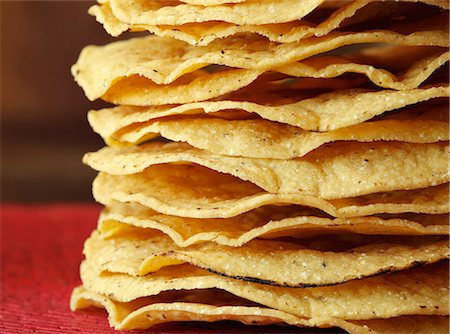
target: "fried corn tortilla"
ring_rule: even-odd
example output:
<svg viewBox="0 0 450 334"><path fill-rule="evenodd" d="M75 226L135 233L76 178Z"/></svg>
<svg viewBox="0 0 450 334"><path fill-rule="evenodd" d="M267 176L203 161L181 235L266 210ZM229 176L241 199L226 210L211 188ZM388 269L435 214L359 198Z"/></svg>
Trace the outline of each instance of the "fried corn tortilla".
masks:
<svg viewBox="0 0 450 334"><path fill-rule="evenodd" d="M241 3L250 0L180 0L180 2L189 4L194 5L208 6L226 4Z"/></svg>
<svg viewBox="0 0 450 334"><path fill-rule="evenodd" d="M145 30L162 37L168 37L178 39L193 45L204 46L217 39L243 33L249 33L261 35L274 42L283 43L295 42L302 39L314 36L320 37L338 28L376 18L381 19L399 12L404 11L405 4L394 2L373 2L366 0L348 2L343 6L335 11L332 15L322 22L314 24L304 20L282 23L259 25L237 25L226 22L204 22L188 23L179 25L128 24L117 19L107 2L99 6L92 6L89 10L89 14L95 16L97 21L102 24L107 32L116 37L127 30ZM448 3L444 1L423 1L429 4L448 9Z"/></svg>
<svg viewBox="0 0 450 334"><path fill-rule="evenodd" d="M336 9L327 19L317 23L306 20L300 20L302 16L288 22L284 16L286 9L293 5L291 15L311 5L317 9L319 3L275 1L277 6L284 6L281 12L272 7L271 20L265 23L261 23L261 17L254 17L254 12L248 17L235 17L230 21L227 10L235 7L229 7L222 11L226 7L205 7L181 6L174 7L170 9L186 19L180 23L180 17L172 18L166 17L165 23L155 23L155 16L143 17L143 14L132 8L133 6L142 8L143 2L139 1L127 6L113 5L111 11L111 4L107 2L93 6L87 11L99 21L110 35L117 36L128 30L146 30L159 36L179 39L194 45L206 45L219 38L223 38L241 33L251 33L263 36L274 42L287 43L314 36L323 36L336 29L357 23L375 19L381 20L393 16L400 16L416 6L408 2L419 2L448 9L448 1L403 1L406 3L390 2L374 2L367 0L345 2L341 7ZM259 4L258 10L263 10L264 6L272 6L273 2L264 2ZM204 6L217 5L222 3L191 3L191 4ZM192 10L196 10L195 20L188 18ZM238 12L244 7L249 6L250 1L246 4L242 4L237 8ZM156 10L155 15L159 12L155 5L151 10ZM215 14L207 14L208 10ZM166 12L171 10L166 6ZM200 18L197 13L202 13ZM255 23L255 18L260 23Z"/></svg>
<svg viewBox="0 0 450 334"><path fill-rule="evenodd" d="M71 298L71 307L72 311L88 308L92 306L106 308L110 325L118 330L146 329L157 324L178 321L206 321L210 322L224 320L238 321L247 325L287 324L296 326L321 327L339 327L350 333L366 334L408 333L444 333L448 328L448 317L442 316L404 316L388 319L357 321L347 321L333 318L325 319L302 319L287 313L257 305L249 307L238 298L233 298L224 292L212 290L167 294L163 296L150 297L125 303L120 303L100 294L87 290L82 285L74 289Z"/></svg>
<svg viewBox="0 0 450 334"><path fill-rule="evenodd" d="M393 91L389 90L375 91L360 89L344 89L307 98L293 96L286 98L282 91L267 94L263 91L244 96L252 102L236 100L212 101L193 103L176 106L159 106L143 107L119 106L90 112L88 118L93 129L104 137L111 136L121 129L130 126L138 127L138 123L143 123L166 117L193 115L213 115L218 112L229 114L237 110L243 111L251 115L256 115L264 119L294 126L305 130L316 131L330 131L361 123L384 113L422 102L450 96L450 90L448 86L429 86L408 91Z"/></svg>
<svg viewBox="0 0 450 334"><path fill-rule="evenodd" d="M350 44L369 43L391 43L397 45L448 46L448 33L441 31L417 31L413 33L404 35L398 33L386 31L352 33L335 33L319 38L313 38L295 43L275 45L263 40L249 40L243 37L230 40L219 40L204 47L193 47L177 41L151 36L116 42L105 46L89 46L83 49L77 62L71 69L75 79L90 100L100 98L116 104L145 105L194 102L214 98L247 86L263 73L270 70L283 72L300 76L313 76L321 78L334 77L349 71L367 74L369 78L382 86L404 89L416 87L440 66L447 61L442 53L430 57L397 78L390 73L380 70L373 73L373 67L355 64L333 58L323 61L310 60L304 64L292 64L318 54ZM225 66L223 71L212 73L200 70L210 64ZM177 95L176 99L165 102L160 101L160 94ZM430 68L424 66L431 61ZM339 66L332 66L337 61ZM426 71L417 70L422 68Z"/></svg>
<svg viewBox="0 0 450 334"><path fill-rule="evenodd" d="M364 75L374 84L382 88L400 90L407 90L416 88L426 80L436 71L441 67L448 62L450 53L440 50L433 54L418 60L407 69L401 72L396 75L385 70L369 65L354 62L351 58L344 58L336 56L325 56L307 59L302 61L280 67L274 70L280 73L299 78L307 77L316 78L333 78L348 73L358 73ZM418 51L422 50L419 47Z"/></svg>
<svg viewBox="0 0 450 334"><path fill-rule="evenodd" d="M218 117L202 117L203 115L190 115L157 119L145 121L145 114L141 112L134 112L128 113L129 108L123 107L91 111L88 117L91 125L96 132L100 134L107 144L114 147L124 147L142 143L159 135L172 141L186 142L192 146L220 155L249 157L254 158L289 159L300 157L325 144L337 141L356 141L361 142L384 141L395 141L417 143L429 143L449 140L448 125L448 103L437 106L428 106L405 110L400 112L394 117L390 115L372 122L364 122L359 124L322 133L309 131L283 124L259 119L229 120Z"/></svg>
<svg viewBox="0 0 450 334"><path fill-rule="evenodd" d="M299 3L295 0L280 0L250 1L228 5L221 5L216 3L215 6L198 6L190 4L172 3L157 1L151 1L139 0L132 3L122 0L110 0L108 1L101 1L102 5L108 4L117 19L130 24L150 24L177 25L192 22L219 21L224 21L239 24L255 24L278 23L298 20L310 13L321 4L325 0L312 0Z"/></svg>
<svg viewBox="0 0 450 334"><path fill-rule="evenodd" d="M127 302L143 297L156 295L163 291L184 289L188 290L216 288L248 300L304 318L327 318L331 317L348 320L362 320L378 318L389 318L404 315L448 315L448 265L445 263L357 280L353 280L342 284L311 288L289 288L272 286L238 280L221 276L187 265L165 267L159 271L140 278L121 273L100 273L86 261L81 264L81 276L83 284L87 289L108 296L116 301Z"/></svg>
<svg viewBox="0 0 450 334"><path fill-rule="evenodd" d="M108 79L111 81L122 80L132 75L141 75L160 85L166 85L172 83L177 79L207 65L207 61L199 66L183 65L183 61L189 60L189 55L195 48L162 38L152 37L134 39L124 42L118 42L101 47L89 47L83 51L78 63L74 68L74 74L77 75L77 70L81 71L79 76L82 83L85 78L93 83L94 78L86 78L87 73L94 71L97 66L120 67L115 72L115 78ZM380 64L376 67L370 62L370 58L364 56L364 51L342 57L336 56L324 56L307 59L270 69L294 77L333 78L349 72L363 74L376 85L385 88L403 90L416 88L439 68L448 61L449 53L444 49L440 48L422 47L404 47L390 48L389 53L404 55L407 48L407 57L415 60L411 65L394 74L384 69L390 67L390 63ZM229 78L235 82L241 77L228 74ZM261 73L256 67L254 72L247 72L254 76ZM384 47L378 47L380 53L385 54ZM112 57L119 52L122 58ZM198 76L192 76L191 81ZM100 75L100 67L97 74ZM236 74L243 72L239 70Z"/></svg>
<svg viewBox="0 0 450 334"><path fill-rule="evenodd" d="M119 149L106 147L96 152L85 154L83 161L95 170L114 175L126 175L144 172L149 166L172 163L193 163L252 182L267 192L275 194L303 194L324 199L334 199L351 197L386 191L415 189L438 185L449 181L448 169L449 153L448 143L416 144L393 142L375 142L371 143L339 142L332 145L325 145L301 158L289 160L244 158L216 155L190 146L184 143L166 143L152 142L138 146Z"/></svg>
<svg viewBox="0 0 450 334"><path fill-rule="evenodd" d="M311 244L307 239L300 243L271 240L253 240L240 247L231 247L208 243L182 248L177 247L170 238L156 231L134 228L115 238L103 239L98 232L94 231L89 239L85 242L84 251L87 261L104 271L126 273L133 276L145 276L162 268L186 263L224 276L252 282L287 287L312 287L343 283L352 280L378 275L383 273L400 271L423 264L429 264L448 259L450 253L447 238L441 237L433 242L424 237L394 241L380 236L376 243L365 243L361 246L340 251L331 251L315 249L314 240ZM337 248L346 246L347 241L336 238L328 247ZM346 267L345 271L340 269Z"/></svg>
<svg viewBox="0 0 450 334"><path fill-rule="evenodd" d="M329 235L349 233L356 233L366 235L406 235L410 236L431 235L449 235L448 215L430 215L398 214L394 217L379 217L375 216L331 219L317 210L292 206L283 207L277 206L262 207L232 218L214 219L198 219L164 215L135 203L124 204L116 202L103 210L99 218L98 228L103 238L109 238L121 234L134 227L157 230L167 235L178 247L185 247L204 242L213 242L225 246L239 247L256 238L277 238L286 236L300 238L306 238L321 235Z"/></svg>
<svg viewBox="0 0 450 334"><path fill-rule="evenodd" d="M325 200L302 194L273 194L264 192L257 186L251 183L240 180L230 175L216 172L202 166L181 164L168 164L149 167L145 173L121 176L115 176L100 172L93 184L93 195L97 202L109 206L112 202L137 203L162 213L170 215L195 218L229 218L262 206L274 204L278 205L297 204L319 209L335 217L353 217L385 213L402 213L406 212L434 214L449 213L448 194L448 184L415 190L385 192L356 197L332 200Z"/></svg>

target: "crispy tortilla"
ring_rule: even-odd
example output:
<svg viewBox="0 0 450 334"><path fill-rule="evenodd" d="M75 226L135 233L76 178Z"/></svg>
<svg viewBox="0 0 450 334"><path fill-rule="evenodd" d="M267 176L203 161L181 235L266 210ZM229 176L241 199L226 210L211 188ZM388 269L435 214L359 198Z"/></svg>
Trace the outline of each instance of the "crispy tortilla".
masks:
<svg viewBox="0 0 450 334"><path fill-rule="evenodd" d="M87 115L91 126L104 137L108 137L122 128L130 126L138 127L138 124L168 117L192 115L214 115L218 112L233 115L236 109L246 112L249 116L253 114L268 120L291 125L305 130L316 131L330 131L361 123L390 111L406 107L421 102L443 98L450 96L450 88L446 85L429 86L408 91L393 91L389 90L375 91L364 89L345 89L317 95L309 98L294 96L300 91L295 88L295 93L288 91L287 96L284 90L277 92L268 93L263 90L246 94L233 98L220 101L209 101L179 105L141 107L123 106L92 111Z"/></svg>
<svg viewBox="0 0 450 334"><path fill-rule="evenodd" d="M186 263L225 276L258 283L287 287L305 287L331 285L382 274L388 272L396 272L420 265L433 263L448 259L450 253L447 240L440 240L432 242L427 238L413 238L394 240L380 236L378 242L368 243L361 240L362 246L339 251L322 250L322 246L326 249L344 247L348 244L348 240L333 240L325 247L306 240L298 244L283 241L267 240L253 240L240 247L231 247L208 243L182 248L177 247L170 238L155 231L138 229L136 228L114 238L104 239L95 230L85 244L84 251L87 260L102 271L126 273L133 276L144 276L160 270L165 267ZM346 267L345 271L340 269Z"/></svg>
<svg viewBox="0 0 450 334"><path fill-rule="evenodd" d="M199 219L164 215L135 203L126 204L116 202L105 208L99 217L98 228L104 238L109 238L121 234L134 227L157 230L163 232L179 247L185 247L204 242L213 242L225 246L239 247L256 238L272 239L286 236L300 238L305 238L323 235L336 235L348 233L355 233L365 235L406 235L410 236L431 235L449 235L448 214L436 215L398 214L394 216L380 217L373 216L331 219L317 210L293 206L268 206L259 208L232 218L212 219L205 218Z"/></svg>
<svg viewBox="0 0 450 334"><path fill-rule="evenodd" d="M81 276L83 284L89 290L106 295L115 300L122 302L127 302L143 297L156 295L164 291L185 289L190 290L215 288L229 292L239 297L304 318L316 318L333 317L348 320L364 320L378 318L389 318L404 315L448 315L448 290L448 264L444 263L352 281L336 285L312 288L290 288L270 286L223 277L188 265L166 267L155 273L142 277L135 277L120 273L99 273L97 268L91 266L88 261L81 264Z"/></svg>
<svg viewBox="0 0 450 334"><path fill-rule="evenodd" d="M192 146L220 155L256 158L289 159L301 157L324 144L339 141L356 141L361 142L384 141L395 141L417 143L429 143L449 140L448 123L448 105L444 104L436 107L428 106L402 111L402 117L390 115L372 122L364 122L359 124L322 133L304 130L296 127L260 119L229 120L219 117L205 117L201 115L190 115L157 119L145 121L146 112L127 112L130 108L124 107L91 111L88 118L94 130L99 133L109 146L122 147L139 144L159 135L172 141L186 142ZM149 118L154 116L147 112Z"/></svg>
<svg viewBox="0 0 450 334"><path fill-rule="evenodd" d="M71 300L71 307L73 311L92 307L101 307L107 309L110 326L118 330L145 329L158 324L177 321L211 321L229 320L238 321L247 325L287 324L296 326L321 327L339 327L347 331L351 334L377 334L400 333L404 331L408 333L444 333L448 328L448 316L404 316L388 319L357 321L348 321L337 319L301 319L285 312L259 306L247 306L238 298L233 298L225 293L216 290L180 294L179 293L155 297L151 297L126 303L117 302L102 295L88 290L79 285L72 293Z"/></svg>
<svg viewBox="0 0 450 334"><path fill-rule="evenodd" d="M108 4L115 17L121 21L133 24L166 24L177 25L192 22L219 21L224 21L239 24L258 24L286 22L300 19L310 13L321 4L325 0L315 0L299 3L295 0L278 0L252 1L247 1L230 5L198 6L190 4L184 4L176 3L174 7L171 4L158 1L151 1L139 0L132 3L122 0L110 0L108 1L101 1L102 5Z"/></svg>
<svg viewBox="0 0 450 334"><path fill-rule="evenodd" d="M317 208L335 217L353 217L385 213L402 213L406 212L436 214L449 213L448 192L448 184L415 190L386 192L344 199L326 200L302 194L272 194L264 192L254 184L237 179L230 175L219 173L197 165L181 165L168 164L151 166L145 173L121 176L115 176L100 172L93 184L93 193L96 200L105 205L109 205L113 202L132 203L137 203L162 213L171 215L195 218L225 218L232 217L262 206L274 204L278 205L295 204Z"/></svg>
<svg viewBox="0 0 450 334"><path fill-rule="evenodd" d="M163 143L154 142L121 149L106 147L94 153L87 153L82 161L96 170L114 175L125 175L141 173L151 166L172 163L192 163L207 167L216 171L229 174L253 183L271 194L302 194L328 200L358 196L387 191L415 189L438 185L449 181L448 168L449 155L447 143L417 144L390 142L359 143L353 142L341 142L323 146L303 157L291 160L263 159L221 156L197 149L183 143Z"/></svg>
<svg viewBox="0 0 450 334"><path fill-rule="evenodd" d="M104 46L89 46L83 49L77 62L71 69L75 79L90 100L100 98L116 104L147 105L194 102L214 98L237 90L247 86L266 71L275 70L283 66L279 71L302 76L333 77L349 71L367 73L370 78L381 85L396 87L398 79L388 72L378 71L372 74L373 68L345 62L336 67L327 67L327 61L321 63L311 60L304 65L288 65L305 59L349 44L368 43L389 43L397 45L432 46L449 46L448 33L441 31L418 31L407 35L386 31L374 31L354 33L332 33L326 36L281 45L275 45L257 39L253 41L243 37L230 40L219 40L203 47L187 46L183 43L154 36L143 37L117 42ZM423 62L400 78L406 85L400 83L399 88L407 88L416 87L447 60L440 54ZM224 71L210 73L200 69L212 64L226 66ZM159 102L162 94L177 94L177 99ZM316 72L317 67L324 66L322 72ZM430 69L422 66L431 61ZM423 67L425 72L416 70Z"/></svg>
<svg viewBox="0 0 450 334"><path fill-rule="evenodd" d="M239 22L229 20L226 12L217 12L217 7L214 7L215 15L223 15L220 20L212 20L213 15L208 16L207 11L213 9L195 7L197 13L201 12L203 16L196 15L195 20L189 20L189 11L195 9L191 6L181 7L180 15L185 17L184 23L174 21L162 23L154 23L155 17L137 17L140 13L131 9L132 6L142 6L142 3L136 2L126 7L122 6L113 6L113 10L108 2L92 6L89 10L89 14L93 15L99 23L103 24L106 31L113 36L117 36L128 30L147 30L152 33L164 37L177 38L193 45L206 45L217 39L243 33L258 34L278 43L287 43L314 36L323 36L338 28L374 19L380 20L393 15L401 16L406 8L397 2L374 3L367 0L345 2L343 6L337 8L327 19L315 24L299 18L285 22L284 11L274 11L271 15L271 20L265 24L250 22L243 23L242 17L236 18ZM421 2L447 9L449 8L448 2L431 0L419 1L403 1L406 2ZM204 6L222 4L221 2L207 3L195 1L188 3ZM299 10L306 3L294 3L291 14ZM290 3L277 1L276 5L282 5L284 10L289 8ZM262 20L253 13L245 20ZM180 20L180 17L165 18L169 20ZM120 15L119 11L131 13L128 15ZM264 1L259 8L263 11ZM170 9L175 12L176 6ZM407 8L415 6L411 4ZM249 6L245 4L240 7Z"/></svg>

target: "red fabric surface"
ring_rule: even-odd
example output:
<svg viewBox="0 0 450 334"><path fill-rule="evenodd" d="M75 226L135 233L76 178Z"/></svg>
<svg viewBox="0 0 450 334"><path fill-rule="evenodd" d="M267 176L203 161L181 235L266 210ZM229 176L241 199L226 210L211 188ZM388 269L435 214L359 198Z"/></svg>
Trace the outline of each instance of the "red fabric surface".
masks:
<svg viewBox="0 0 450 334"><path fill-rule="evenodd" d="M33 206L12 205L2 205L0 210L1 228L1 278L0 333L118 333L108 327L105 311L93 310L72 313L69 308L69 300L72 288L80 284L78 268L82 258L82 246L84 241L95 227L100 208L98 205L60 204ZM210 323L178 323L156 326L145 333L211 333L215 332L226 333L299 333L299 328L274 326L246 326L231 322ZM301 333L318 332L312 329L307 329Z"/></svg>
<svg viewBox="0 0 450 334"><path fill-rule="evenodd" d="M82 257L81 253L83 241L95 226L100 207L92 205L59 205L37 206L3 205L0 212L2 241L1 246L2 255L1 268L1 300L0 313L2 318L0 328L3 333L72 333L76 332L91 333L111 333L103 316L91 316L86 313L72 313L69 309L69 299L72 288L80 283L78 272L78 267Z"/></svg>

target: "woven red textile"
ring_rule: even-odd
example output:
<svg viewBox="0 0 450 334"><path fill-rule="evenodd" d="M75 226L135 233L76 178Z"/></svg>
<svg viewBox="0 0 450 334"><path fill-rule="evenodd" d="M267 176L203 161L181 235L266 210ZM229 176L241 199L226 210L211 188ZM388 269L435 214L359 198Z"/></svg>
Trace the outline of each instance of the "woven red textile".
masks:
<svg viewBox="0 0 450 334"><path fill-rule="evenodd" d="M101 206L56 204L40 206L2 205L0 214L1 222L1 252L2 256L1 267L1 304L0 308L1 320L0 329L2 333L114 333L108 327L105 317L98 312L93 317L86 313L72 313L69 309L69 299L72 288L80 283L78 269L82 256L81 250L84 240L95 226Z"/></svg>
<svg viewBox="0 0 450 334"><path fill-rule="evenodd" d="M118 333L109 328L105 311L92 309L88 311L71 312L69 308L69 300L72 288L80 284L78 268L82 258L82 246L84 241L95 227L100 206L87 204L19 205L2 205L0 210L1 228L1 278L0 333ZM146 333L299 333L299 328L275 326L246 326L231 322L221 322L217 323L181 323L167 324L150 328ZM313 329L305 329L304 333L318 333ZM144 333L141 331L132 333Z"/></svg>

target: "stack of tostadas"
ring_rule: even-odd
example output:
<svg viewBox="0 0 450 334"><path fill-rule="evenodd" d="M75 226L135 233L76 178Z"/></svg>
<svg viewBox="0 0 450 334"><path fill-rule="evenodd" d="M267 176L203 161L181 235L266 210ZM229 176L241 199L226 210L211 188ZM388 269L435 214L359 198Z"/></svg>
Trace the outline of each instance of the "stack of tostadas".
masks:
<svg viewBox="0 0 450 334"><path fill-rule="evenodd" d="M425 0L421 1L225 0L136 1L108 0L93 6L90 11L113 37L127 30L152 32L148 35L103 46L86 46L72 70L75 78L90 100L101 98L118 106L89 112L89 123L109 146L84 156L84 162L100 172L93 185L94 198L105 206L96 229L85 244L81 275L83 286L74 289L71 301L72 310L95 306L107 308L110 325L117 329L147 328L165 322L237 320L245 324L279 324L312 327L339 327L351 333L447 333L449 312L448 269L448 183L449 179L448 82L448 0Z"/></svg>

